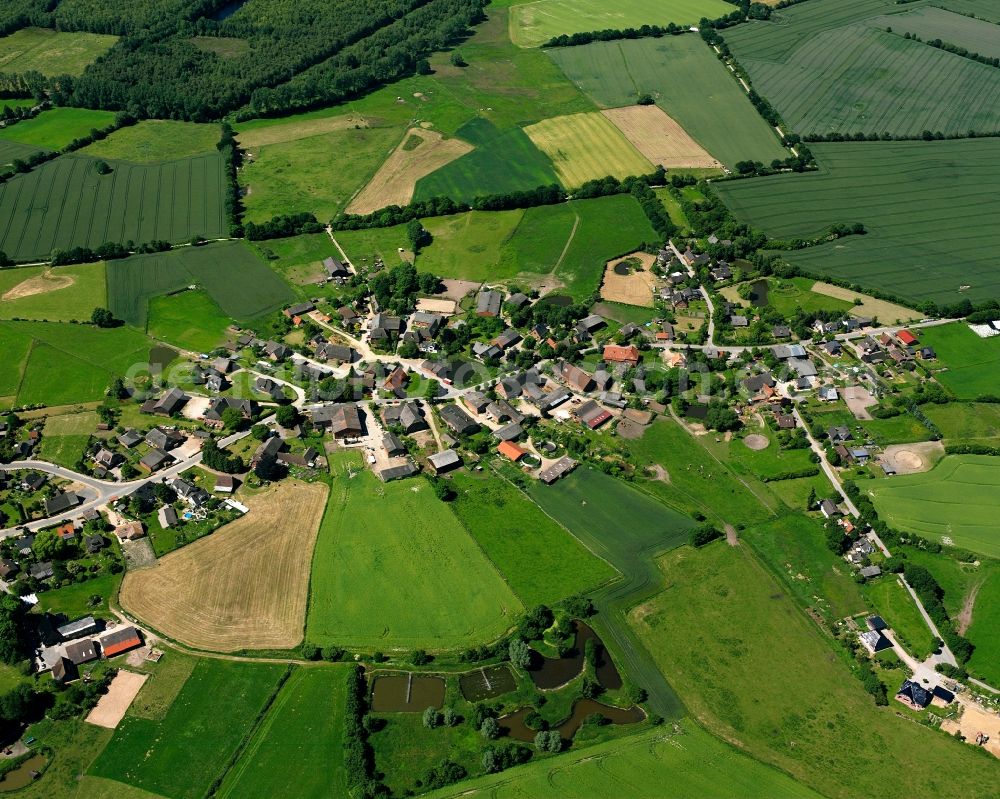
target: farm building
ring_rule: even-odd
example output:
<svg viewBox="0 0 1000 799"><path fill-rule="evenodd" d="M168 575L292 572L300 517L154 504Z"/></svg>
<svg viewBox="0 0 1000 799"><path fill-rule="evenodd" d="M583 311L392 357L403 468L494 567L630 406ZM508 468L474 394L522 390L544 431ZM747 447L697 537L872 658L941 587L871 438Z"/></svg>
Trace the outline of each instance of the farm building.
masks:
<svg viewBox="0 0 1000 799"><path fill-rule="evenodd" d="M157 427L150 430L146 435L145 440L148 445L153 448L168 451L177 447L183 444L185 440L183 434L176 430L165 430Z"/></svg>
<svg viewBox="0 0 1000 799"><path fill-rule="evenodd" d="M355 352L352 347L334 344L330 342L323 342L317 346L315 353L317 358L326 362L341 363L349 363L353 362L355 356Z"/></svg>
<svg viewBox="0 0 1000 799"><path fill-rule="evenodd" d="M323 260L323 265L329 279L345 279L351 276L350 270L338 259L334 257L329 257Z"/></svg>
<svg viewBox="0 0 1000 799"><path fill-rule="evenodd" d="M497 448L498 453L515 463L529 453L526 450L512 441L502 441Z"/></svg>
<svg viewBox="0 0 1000 799"><path fill-rule="evenodd" d="M441 474L461 466L462 462L461 458L455 450L449 449L430 456L428 460L436 474Z"/></svg>
<svg viewBox="0 0 1000 799"><path fill-rule="evenodd" d="M189 398L184 392L177 388L172 388L163 394L151 407L151 413L163 416L171 416L179 412L188 402Z"/></svg>
<svg viewBox="0 0 1000 799"><path fill-rule="evenodd" d="M365 429L358 406L342 404L341 405L323 406L312 411L311 416L312 421L315 425L329 429L335 439L354 438L363 435Z"/></svg>
<svg viewBox="0 0 1000 799"><path fill-rule="evenodd" d="M499 314L503 298L500 292L492 290L486 290L479 293L477 297L476 315L483 317L495 317Z"/></svg>
<svg viewBox="0 0 1000 799"><path fill-rule="evenodd" d="M89 639L85 639L66 644L65 651L66 657L75 665L79 665L97 659L97 653L95 645L93 641Z"/></svg>
<svg viewBox="0 0 1000 799"><path fill-rule="evenodd" d="M466 413L461 408L454 404L449 404L442 407L439 412L442 420L456 435L472 435L479 431L480 425L476 422Z"/></svg>
<svg viewBox="0 0 1000 799"><path fill-rule="evenodd" d="M96 632L97 624L93 616L87 616L72 622L68 623L57 628L57 632L63 640L68 640L76 638Z"/></svg>
<svg viewBox="0 0 1000 799"><path fill-rule="evenodd" d="M610 363L626 363L632 366L637 366L641 356L638 348L633 345L626 346L610 345L606 345L603 351L603 361Z"/></svg>
<svg viewBox="0 0 1000 799"><path fill-rule="evenodd" d="M104 658L110 658L134 648L142 645L142 640L138 631L134 627L128 626L110 632L99 639Z"/></svg>
<svg viewBox="0 0 1000 799"><path fill-rule="evenodd" d="M493 436L500 441L513 441L520 437L524 432L522 426L516 422L512 422L494 431Z"/></svg>
<svg viewBox="0 0 1000 799"><path fill-rule="evenodd" d="M482 391L471 391L463 395L462 400L472 413L481 414L485 412L490 403L489 399Z"/></svg>
<svg viewBox="0 0 1000 799"><path fill-rule="evenodd" d="M577 330L580 334L588 337L593 335L597 331L606 326L605 320L600 316L595 314L591 314L579 321L577 325Z"/></svg>
<svg viewBox="0 0 1000 799"><path fill-rule="evenodd" d="M382 413L383 420L387 425L398 424L405 434L411 434L428 428L428 424L424 418L422 410L419 404L414 402L408 402L385 408Z"/></svg>
<svg viewBox="0 0 1000 799"><path fill-rule="evenodd" d="M586 392L590 390L594 387L593 378L589 373L574 365L564 361L558 368L558 374L569 386L573 390L581 392Z"/></svg>
<svg viewBox="0 0 1000 799"><path fill-rule="evenodd" d="M592 430L596 429L608 421L612 416L611 412L599 405L596 401L590 400L579 407L574 414L578 420Z"/></svg>
<svg viewBox="0 0 1000 799"><path fill-rule="evenodd" d="M575 469L577 465L576 461L567 457L562 457L555 463L540 472L538 476L541 481L547 484L552 484Z"/></svg>
<svg viewBox="0 0 1000 799"><path fill-rule="evenodd" d="M311 302L303 302L291 306L282 311L287 318L300 317L314 310L315 310L315 304Z"/></svg>
<svg viewBox="0 0 1000 799"><path fill-rule="evenodd" d="M217 475L213 492L221 493L232 494L235 489L235 478L231 475Z"/></svg>
<svg viewBox="0 0 1000 799"><path fill-rule="evenodd" d="M899 342L899 343L905 347L909 347L917 344L918 340L916 336L907 330L901 330L896 334L896 338Z"/></svg>

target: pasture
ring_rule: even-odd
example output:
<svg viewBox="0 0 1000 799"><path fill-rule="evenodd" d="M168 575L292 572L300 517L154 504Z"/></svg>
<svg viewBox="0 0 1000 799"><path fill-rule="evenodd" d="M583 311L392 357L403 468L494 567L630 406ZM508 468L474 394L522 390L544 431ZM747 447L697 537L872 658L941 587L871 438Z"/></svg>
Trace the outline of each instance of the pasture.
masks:
<svg viewBox="0 0 1000 799"><path fill-rule="evenodd" d="M97 58L105 53L118 41L118 37L84 32L59 32L45 28L30 27L21 29L0 38L0 72L11 74L36 71L46 76L78 75Z"/></svg>
<svg viewBox="0 0 1000 799"><path fill-rule="evenodd" d="M367 469L362 469L354 452L333 460L335 478L314 554L306 639L319 645L334 644L384 650L420 647L433 650L461 647L501 637L524 608L446 504L436 498L430 484L422 478L383 484ZM462 601L448 602L448 594Z"/></svg>
<svg viewBox="0 0 1000 799"><path fill-rule="evenodd" d="M106 280L104 262L53 268L39 267L20 268L0 271L0 318L14 318L45 321L89 321L92 311L107 304Z"/></svg>
<svg viewBox="0 0 1000 799"><path fill-rule="evenodd" d="M406 225L398 225L386 228L335 231L334 235L337 241L344 249L349 259L360 267L372 265L375 258L381 258L387 266L393 266L399 263L401 259L400 247L404 250L406 260L413 260L412 252L407 252L411 246L406 232Z"/></svg>
<svg viewBox="0 0 1000 799"><path fill-rule="evenodd" d="M245 736L255 728L259 715L278 686L286 667L282 664L261 664L208 659L199 661L165 715L159 721L128 715L118 727L107 747L86 771L89 775L119 781L171 799L200 799L223 770ZM155 676L146 689L155 684Z"/></svg>
<svg viewBox="0 0 1000 799"><path fill-rule="evenodd" d="M793 277L788 279L776 278L768 278L767 297L767 304L786 317L794 316L798 309L807 312L825 311L852 312L854 305L844 298L831 296L827 294L813 291L814 282L811 278Z"/></svg>
<svg viewBox="0 0 1000 799"><path fill-rule="evenodd" d="M765 796L771 799L815 798L819 795L784 774L745 755L706 732L694 722L686 719L668 732L653 730L564 754L557 761L535 760L525 766L496 775L484 776L427 794L428 799L456 799L460 797L500 799L542 799L558 795L575 797L616 796L626 789L629 795L674 799L697 796Z"/></svg>
<svg viewBox="0 0 1000 799"><path fill-rule="evenodd" d="M980 338L962 322L923 330L919 332L921 345L934 347L938 358L927 365L935 371L935 378L949 391L961 400L970 400L985 395L997 395L1000 391L996 377L1000 362L1000 338Z"/></svg>
<svg viewBox="0 0 1000 799"><path fill-rule="evenodd" d="M368 126L368 121L363 116L351 113L331 115L331 110L318 111L285 117L256 119L238 123L237 128L237 136L240 146L249 150L272 144L286 143L327 133L351 128Z"/></svg>
<svg viewBox="0 0 1000 799"><path fill-rule="evenodd" d="M541 511L532 501L504 479L494 475L488 477L461 474L453 478L458 497L452 505L455 514L507 581L526 607L554 603L563 598L592 589L615 576L614 570L591 553L567 531Z"/></svg>
<svg viewBox="0 0 1000 799"><path fill-rule="evenodd" d="M279 307L295 297L291 290L245 242L227 241L195 247L187 247L164 253L136 256L108 263L108 305L116 316L137 327L146 327L149 299L179 291L190 285L195 285L204 290L226 315L240 321L251 320Z"/></svg>
<svg viewBox="0 0 1000 799"><path fill-rule="evenodd" d="M433 237L433 242L417 256L416 263L419 269L442 277L478 281L495 280L502 276L495 270L499 254L504 246L514 235L525 212L519 209L510 211L490 212L473 211L452 216L423 219L423 224Z"/></svg>
<svg viewBox="0 0 1000 799"><path fill-rule="evenodd" d="M536 47L559 35L613 29L621 29L649 24L665 25L671 22L681 25L695 24L702 18L713 19L731 13L728 5L721 0L623 0L612 5L594 0L538 0L515 5L511 8L510 23L510 39L520 47Z"/></svg>
<svg viewBox="0 0 1000 799"><path fill-rule="evenodd" d="M771 102L791 129L803 135L837 132L844 134L889 132L895 135L918 136L925 130L954 134L1000 130L1000 73L994 68L903 37L909 13L878 16L878 12L899 9L886 0L821 0L781 11L773 21L752 23L725 30L722 36L753 81L754 88ZM942 24L936 37L950 41L946 34L954 30L954 25Z"/></svg>
<svg viewBox="0 0 1000 799"><path fill-rule="evenodd" d="M810 287L813 293L844 301L850 303L850 313L855 316L877 319L884 324L903 323L920 319L922 314L914 310L885 300L879 299L835 285L817 281Z"/></svg>
<svg viewBox="0 0 1000 799"><path fill-rule="evenodd" d="M147 333L152 337L195 352L209 352L224 343L227 328L231 319L223 314L217 305L205 291L195 290L154 297L149 300Z"/></svg>
<svg viewBox="0 0 1000 799"><path fill-rule="evenodd" d="M947 543L991 557L1000 557L1000 542L995 523L1000 505L1000 458L975 455L948 455L928 472L900 476L884 481L875 481L867 490L884 522L897 529L911 531L937 543Z"/></svg>
<svg viewBox="0 0 1000 799"><path fill-rule="evenodd" d="M40 449L40 457L64 467L72 469L82 457L90 436L96 432L98 421L96 413L89 411L77 413L63 414L46 418Z"/></svg>
<svg viewBox="0 0 1000 799"><path fill-rule="evenodd" d="M994 445L1000 438L1000 405L989 403L948 403L943 405L929 404L921 406L921 410L940 431L946 444L967 443Z"/></svg>
<svg viewBox="0 0 1000 799"><path fill-rule="evenodd" d="M346 795L345 774L339 760L343 731L343 708L346 696L348 666L298 668L286 683L237 762L227 774L217 794L222 799L253 799L287 795L302 799L321 799L325 797Z"/></svg>
<svg viewBox="0 0 1000 799"><path fill-rule="evenodd" d="M1000 297L1000 277L989 254L1000 242L1000 228L992 223L1000 212L1000 201L992 188L1000 178L1000 142L994 138L935 142L871 142L810 145L821 167L817 174L783 175L714 184L714 189L738 218L779 239L820 236L831 224L862 222L868 235L851 236L805 249L780 253L785 260L820 278L830 276L859 286L877 289L911 301L957 302L967 297L974 302Z"/></svg>
<svg viewBox="0 0 1000 799"><path fill-rule="evenodd" d="M656 105L637 105L605 110L601 113L616 126L642 155L653 165L661 165L667 169L700 169L717 170L722 166L706 151L675 121Z"/></svg>
<svg viewBox="0 0 1000 799"><path fill-rule="evenodd" d="M971 623L966 631L966 635L976 646L968 665L970 671L981 676L992 685L1000 684L1000 571L994 569L976 583L978 587L972 614Z"/></svg>
<svg viewBox="0 0 1000 799"><path fill-rule="evenodd" d="M331 256L341 256L326 232L278 239L271 239L252 245L267 261L270 267L280 273L287 282L296 285L314 284L327 278L322 263L324 259Z"/></svg>
<svg viewBox="0 0 1000 799"><path fill-rule="evenodd" d="M47 163L29 173L17 176L0 187L0 248L13 258L24 260L48 258L53 250L77 246L96 247L106 242L184 241L196 233L212 239L226 235L227 227L223 205L223 172L221 155L214 154L152 166L115 162L109 175L99 175L95 159L68 155Z"/></svg>
<svg viewBox="0 0 1000 799"><path fill-rule="evenodd" d="M108 137L85 147L80 153L91 157L145 164L152 164L183 159L215 152L221 136L219 125L203 124L166 120L143 120L134 125L117 130Z"/></svg>
<svg viewBox="0 0 1000 799"><path fill-rule="evenodd" d="M321 483L306 484L287 480L242 501L251 508L250 513L214 533L160 559L153 568L128 573L120 591L121 605L163 634L194 648L219 651L234 651L244 649L289 649L301 643L307 604L313 545L325 507L326 491Z"/></svg>
<svg viewBox="0 0 1000 799"><path fill-rule="evenodd" d="M544 120L524 128L525 132L536 146L550 158L562 185L569 187L578 187L589 181L610 175L620 179L651 173L654 167L636 148L615 125L597 111Z"/></svg>
<svg viewBox="0 0 1000 799"><path fill-rule="evenodd" d="M866 584L863 590L866 597L873 608L886 622L896 635L898 641L908 653L921 660L930 655L934 648L934 639L929 628L923 619L913 599L894 574L887 574L873 583Z"/></svg>
<svg viewBox="0 0 1000 799"><path fill-rule="evenodd" d="M33 118L20 121L6 128L0 128L0 139L32 146L36 149L49 150L60 150L76 139L88 135L92 129L105 127L113 123L115 116L113 112L78 108L61 107L45 111Z"/></svg>
<svg viewBox="0 0 1000 799"><path fill-rule="evenodd" d="M628 618L664 673L669 675L693 715L712 732L727 739L758 760L779 767L799 783L832 797L876 795L900 799L931 790L938 796L962 797L974 792L996 765L965 745L878 707L815 626L744 546L735 548L716 542L698 551L686 546L664 555L659 562L665 586L656 597L634 608ZM903 771L895 765L916 750L922 755ZM891 768L894 778L887 782L883 776Z"/></svg>
<svg viewBox="0 0 1000 799"><path fill-rule="evenodd" d="M715 158L731 167L740 160L751 159L769 163L774 159L784 159L788 154L774 133L753 107L736 80L708 46L696 35L592 43L584 46L551 49L548 54L572 82L604 109L634 105L640 96L649 93L660 108L674 120L703 148ZM734 129L741 131L737 138L729 134Z"/></svg>

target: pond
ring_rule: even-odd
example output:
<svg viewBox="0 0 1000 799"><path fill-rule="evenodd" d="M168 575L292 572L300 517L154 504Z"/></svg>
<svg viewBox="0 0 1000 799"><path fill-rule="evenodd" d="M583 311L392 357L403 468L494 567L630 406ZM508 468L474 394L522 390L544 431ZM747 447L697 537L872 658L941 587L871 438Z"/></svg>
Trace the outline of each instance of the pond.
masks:
<svg viewBox="0 0 1000 799"><path fill-rule="evenodd" d="M493 698L512 692L516 689L516 680L508 664L500 664L480 669L461 676L459 682L461 691L466 701L475 702Z"/></svg>
<svg viewBox="0 0 1000 799"><path fill-rule="evenodd" d="M768 303L769 281L765 279L755 280L751 285L750 302L753 307L758 308L765 307Z"/></svg>
<svg viewBox="0 0 1000 799"><path fill-rule="evenodd" d="M228 18L238 11L248 0L232 0L232 2L227 3L209 18L218 21L224 20Z"/></svg>
<svg viewBox="0 0 1000 799"><path fill-rule="evenodd" d="M620 262L613 267L614 274L625 276L631 273L630 265L626 262Z"/></svg>
<svg viewBox="0 0 1000 799"><path fill-rule="evenodd" d="M531 677L536 686L541 689L554 689L570 681L579 675L583 669L584 665L586 640L595 639L599 640L593 630L587 625L579 621L574 621L575 637L573 648L567 657L557 658L547 658L534 650L532 666L528 670Z"/></svg>
<svg viewBox="0 0 1000 799"><path fill-rule="evenodd" d="M416 675L410 673L397 675L378 675L373 679L371 705L374 712L422 712L429 707L440 708L444 704L446 685L444 679L436 676Z"/></svg>
<svg viewBox="0 0 1000 799"><path fill-rule="evenodd" d="M646 718L644 711L638 705L625 709L607 705L591 699L579 699L574 703L570 717L556 727L564 741L572 739L588 717L594 714L600 714L612 724L621 725L638 723ZM532 711L533 707L524 707L499 719L501 733L515 740L531 743L538 731L526 725L525 720Z"/></svg>
<svg viewBox="0 0 1000 799"><path fill-rule="evenodd" d="M542 305L546 304L561 307L567 307L573 304L573 298L567 295L551 294L553 295L547 295L539 300L537 304Z"/></svg>
<svg viewBox="0 0 1000 799"><path fill-rule="evenodd" d="M24 762L16 769L5 774L0 780L0 792L13 791L27 786L35 779L35 775L42 770L46 762L45 755L37 754Z"/></svg>
<svg viewBox="0 0 1000 799"><path fill-rule="evenodd" d="M692 404L687 407L684 414L687 417L698 419L706 419L708 411L708 406L699 404Z"/></svg>
<svg viewBox="0 0 1000 799"><path fill-rule="evenodd" d="M178 352L172 348L162 345L158 345L151 348L149 354L149 359L150 371L154 373L161 372L178 357Z"/></svg>

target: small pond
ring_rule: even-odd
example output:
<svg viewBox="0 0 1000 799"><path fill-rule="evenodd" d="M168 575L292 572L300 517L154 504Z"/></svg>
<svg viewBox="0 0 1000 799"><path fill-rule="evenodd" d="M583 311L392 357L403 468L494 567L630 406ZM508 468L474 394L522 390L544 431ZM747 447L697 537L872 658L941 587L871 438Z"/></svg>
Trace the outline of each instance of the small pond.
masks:
<svg viewBox="0 0 1000 799"><path fill-rule="evenodd" d="M436 676L416 675L411 673L396 675L378 675L373 679L371 705L374 712L422 712L429 707L439 708L443 706L446 688L445 679Z"/></svg>
<svg viewBox="0 0 1000 799"><path fill-rule="evenodd" d="M699 404L692 404L687 407L684 414L687 417L699 419L705 419L708 412L708 406Z"/></svg>
<svg viewBox="0 0 1000 799"><path fill-rule="evenodd" d="M756 308L764 307L768 304L769 282L765 279L754 281L751 285L750 301L752 306Z"/></svg>
<svg viewBox="0 0 1000 799"><path fill-rule="evenodd" d="M638 723L645 719L645 713L639 706L623 709L604 704L592 699L580 699L574 703L571 715L556 728L564 740L571 740L589 716L599 714L608 719L610 723L618 725ZM502 733L516 740L527 742L533 742L537 731L525 725L525 718L534 710L530 707L525 707L498 719Z"/></svg>
<svg viewBox="0 0 1000 799"><path fill-rule="evenodd" d="M462 676L459 681L462 694L467 701L476 702L497 697L515 690L517 686L513 672L508 664L500 664L480 669Z"/></svg>
<svg viewBox="0 0 1000 799"><path fill-rule="evenodd" d="M613 267L614 274L625 276L631 273L630 265L626 262L620 262Z"/></svg>
<svg viewBox="0 0 1000 799"><path fill-rule="evenodd" d="M577 620L574 624L576 632L573 649L568 656L560 658L547 658L534 650L532 666L528 670L531 677L536 686L541 689L554 689L570 681L580 674L584 666L586 641L590 639L598 639L591 627Z"/></svg>
<svg viewBox="0 0 1000 799"><path fill-rule="evenodd" d="M224 5L209 18L218 21L224 20L228 18L238 11L248 0L233 0Z"/></svg>
<svg viewBox="0 0 1000 799"><path fill-rule="evenodd" d="M161 372L178 357L178 352L172 348L162 345L158 345L151 348L149 354L149 361L150 371L154 373Z"/></svg>
<svg viewBox="0 0 1000 799"><path fill-rule="evenodd" d="M13 791L27 786L35 779L34 774L42 771L46 761L45 755L37 754L24 762L16 769L5 774L0 780L0 792Z"/></svg>
<svg viewBox="0 0 1000 799"><path fill-rule="evenodd" d="M567 295L551 294L553 295L547 295L539 300L537 304L542 304L553 305L559 307L567 307L573 304L573 298Z"/></svg>

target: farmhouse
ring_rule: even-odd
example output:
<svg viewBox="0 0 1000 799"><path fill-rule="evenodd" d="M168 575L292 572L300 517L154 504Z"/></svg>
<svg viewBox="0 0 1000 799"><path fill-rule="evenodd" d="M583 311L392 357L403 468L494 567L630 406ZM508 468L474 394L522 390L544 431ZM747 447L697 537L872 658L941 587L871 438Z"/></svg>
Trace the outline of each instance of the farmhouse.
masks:
<svg viewBox="0 0 1000 799"><path fill-rule="evenodd" d="M541 481L547 484L552 484L575 469L577 462L567 457L562 457L557 462L542 470L538 476Z"/></svg>
<svg viewBox="0 0 1000 799"><path fill-rule="evenodd" d="M903 347L910 347L917 344L918 340L914 334L907 330L900 330L896 335L897 340Z"/></svg>
<svg viewBox="0 0 1000 799"><path fill-rule="evenodd" d="M511 441L502 441L497 448L498 453L515 463L529 453L526 450L515 443Z"/></svg>
<svg viewBox="0 0 1000 799"><path fill-rule="evenodd" d="M438 314L422 311L417 311L410 316L410 329L424 330L434 337L444 321L444 317Z"/></svg>
<svg viewBox="0 0 1000 799"><path fill-rule="evenodd" d="M470 391L463 395L462 400L472 413L480 414L484 413L490 404L489 398L483 392L477 391Z"/></svg>
<svg viewBox="0 0 1000 799"><path fill-rule="evenodd" d="M311 412L311 420L315 425L329 429L335 439L356 438L364 434L364 426L358 406L348 404L322 406Z"/></svg>
<svg viewBox="0 0 1000 799"><path fill-rule="evenodd" d="M184 443L185 439L183 435L177 430L165 430L157 427L149 430L145 438L146 443L151 447L155 449L168 450L174 449Z"/></svg>
<svg viewBox="0 0 1000 799"><path fill-rule="evenodd" d="M356 352L350 347L334 344L326 341L319 344L315 350L315 354L317 358L326 362L341 363L350 363L354 361Z"/></svg>
<svg viewBox="0 0 1000 799"><path fill-rule="evenodd" d="M95 645L93 641L88 639L71 642L65 646L65 656L75 665L79 665L94 660L98 657Z"/></svg>
<svg viewBox="0 0 1000 799"><path fill-rule="evenodd" d="M378 476L385 482L390 482L395 480L402 479L417 474L420 470L412 463L408 462L403 464L383 469L378 472Z"/></svg>
<svg viewBox="0 0 1000 799"><path fill-rule="evenodd" d="M495 346L503 350L515 345L521 341L521 335L515 328L508 328L496 338L492 342Z"/></svg>
<svg viewBox="0 0 1000 799"><path fill-rule="evenodd" d="M523 415L517 411L504 400L499 400L489 403L486 409L487 415L498 423L515 422L519 423L524 419Z"/></svg>
<svg viewBox="0 0 1000 799"><path fill-rule="evenodd" d="M592 389L594 386L592 375L574 365L567 362L563 361L558 368L558 374L572 389L584 393Z"/></svg>
<svg viewBox="0 0 1000 799"><path fill-rule="evenodd" d="M634 367L637 366L641 356L638 348L633 345L626 346L610 345L606 345L603 351L603 361L610 363L626 363Z"/></svg>
<svg viewBox="0 0 1000 799"><path fill-rule="evenodd" d="M495 317L499 315L502 302L502 294L494 290L485 290L480 292L477 297L476 314L481 317Z"/></svg>
<svg viewBox="0 0 1000 799"><path fill-rule="evenodd" d="M830 441L835 444L842 443L851 440L853 437L848 427L844 426L829 427L827 434Z"/></svg>
<svg viewBox="0 0 1000 799"><path fill-rule="evenodd" d="M577 325L577 331L581 334L590 337L597 331L606 326L605 320L600 316L595 314L591 314L579 321Z"/></svg>
<svg viewBox="0 0 1000 799"><path fill-rule="evenodd" d="M269 341L264 344L263 349L264 355L274 362L278 362L288 359L292 354L292 350L285 345L278 342Z"/></svg>
<svg viewBox="0 0 1000 799"><path fill-rule="evenodd" d="M474 434L480 430L480 425L476 422L466 413L461 408L454 404L449 404L442 407L439 412L442 420L454 433L461 436Z"/></svg>
<svg viewBox="0 0 1000 799"><path fill-rule="evenodd" d="M350 277L350 271L343 262L336 258L331 256L323 260L323 266L329 279L342 280Z"/></svg>
<svg viewBox="0 0 1000 799"><path fill-rule="evenodd" d="M428 424L424 418L421 406L413 401L388 407L383 410L382 415L383 421L387 424L397 424L402 428L404 433L408 435L428 428Z"/></svg>
<svg viewBox="0 0 1000 799"><path fill-rule="evenodd" d="M110 658L142 645L142 640L138 631L133 627L127 626L109 633L98 639L104 658Z"/></svg>
<svg viewBox="0 0 1000 799"><path fill-rule="evenodd" d="M611 412L605 409L593 400L589 400L578 408L575 412L577 419L591 429L596 429L609 420L612 416Z"/></svg>
<svg viewBox="0 0 1000 799"><path fill-rule="evenodd" d="M188 402L189 398L184 392L177 388L172 388L166 392L157 400L152 404L148 412L162 416L171 416L179 412Z"/></svg>
<svg viewBox="0 0 1000 799"><path fill-rule="evenodd" d="M510 441L518 439L524 433L522 426L516 422L513 422L495 430L493 434L496 439L503 441Z"/></svg>
<svg viewBox="0 0 1000 799"><path fill-rule="evenodd" d="M831 518L834 516L839 515L840 511L836 504L832 501L828 499L823 499L820 504L820 509L825 518Z"/></svg>
<svg viewBox="0 0 1000 799"><path fill-rule="evenodd" d="M922 710L926 708L932 700L932 693L921 686L917 683L910 680L905 680L894 697L899 701L915 710Z"/></svg>
<svg viewBox="0 0 1000 799"><path fill-rule="evenodd" d="M462 461L458 453L452 448L430 456L428 460L432 468L436 474L441 474L458 467L462 465Z"/></svg>

